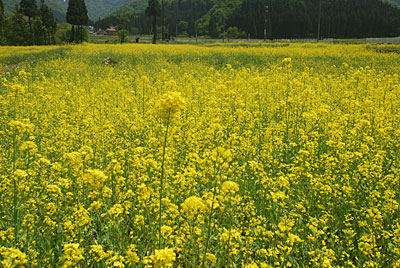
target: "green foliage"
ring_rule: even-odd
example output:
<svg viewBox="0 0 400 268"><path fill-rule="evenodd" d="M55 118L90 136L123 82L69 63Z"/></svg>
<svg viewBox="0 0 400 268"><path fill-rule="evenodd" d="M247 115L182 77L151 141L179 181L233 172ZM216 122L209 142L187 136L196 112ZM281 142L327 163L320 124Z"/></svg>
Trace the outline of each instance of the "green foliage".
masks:
<svg viewBox="0 0 400 268"><path fill-rule="evenodd" d="M31 43L33 45L35 45L35 38L33 33L32 26L31 18L35 17L38 13L38 9L36 4L36 0L21 0L20 3L20 12L24 15L28 17L29 28Z"/></svg>
<svg viewBox="0 0 400 268"><path fill-rule="evenodd" d="M227 33L227 38L233 39L246 38L246 33L244 32L240 32L238 28L235 26L233 27L229 27L227 30L226 35Z"/></svg>
<svg viewBox="0 0 400 268"><path fill-rule="evenodd" d="M49 7L45 4L43 3L40 8L40 12L41 18L43 25L45 28L44 38L45 44L55 44L55 40L54 35L56 31L57 27L57 24L52 12Z"/></svg>
<svg viewBox="0 0 400 268"><path fill-rule="evenodd" d="M70 25L65 23L56 24L57 23L52 15L51 11L44 3L40 8L40 15L32 20L32 28L34 40L36 45L59 44L68 43L71 35ZM31 41L29 33L29 26L28 22L21 12L13 13L9 16L4 18L3 25L4 29L3 34L0 38L1 44L10 45L18 45L22 46L31 44ZM86 29L82 29L82 41L88 41L88 33Z"/></svg>
<svg viewBox="0 0 400 268"><path fill-rule="evenodd" d="M110 14L117 9L130 1L131 0L85 0L88 11L88 15L92 20L96 20L104 17ZM46 0L46 4L55 12L57 20L64 22L65 20L65 15L67 11L68 4L68 0L64 2L63 0ZM5 13L10 14L14 11L16 0L3 0L5 7ZM146 0L141 1L147 2Z"/></svg>
<svg viewBox="0 0 400 268"><path fill-rule="evenodd" d="M86 4L88 11L88 15L92 20L96 20L107 17L111 14L115 16L144 13L147 6L147 0L86 0ZM166 0L166 14L168 15L172 11L176 11L176 6L180 5L179 10L185 14L179 14L176 23L182 20L189 22L190 16L195 15L195 20L197 20L205 14L215 5L219 6L219 8L228 9L235 6L235 1L214 1L208 0L196 1L192 0L168 1ZM57 14L57 19L60 21L65 21L65 14L67 10L68 1L64 2L63 0L46 0L46 4ZM300 3L300 6L304 4L309 7L315 4L315 0L297 0L293 1L278 1L284 4L297 5L296 2ZM3 0L6 14L10 14L15 8L15 0ZM376 1L389 3L394 6L400 7L400 0L378 0ZM368 3L363 0L358 0L364 7L368 8ZM345 3L346 1L333 0L332 2L343 2L342 5L343 9L347 8ZM263 5L268 4L269 0L262 1ZM376 11L372 12L373 8L369 7L371 14ZM189 15L187 11L193 9ZM175 22L174 25L170 28L175 28ZM303 15L301 9L299 13ZM199 18L198 13L202 13ZM244 1L240 1L241 4ZM186 17L183 20L182 17Z"/></svg>
<svg viewBox="0 0 400 268"><path fill-rule="evenodd" d="M23 14L28 17L33 17L37 15L38 11L37 5L35 0L21 0L20 3L20 9Z"/></svg>
<svg viewBox="0 0 400 268"><path fill-rule="evenodd" d="M92 20L96 20L100 18L102 18L108 15L130 1L131 0L86 0L86 5L88 10L88 14L89 16Z"/></svg>
<svg viewBox="0 0 400 268"><path fill-rule="evenodd" d="M54 36L56 44L66 44L70 42L71 32L71 27L69 24L65 23L60 23L57 25L57 29ZM83 41L88 41L89 36L88 32L84 27L83 29Z"/></svg>
<svg viewBox="0 0 400 268"><path fill-rule="evenodd" d="M394 6L399 7L400 7L400 0L384 0L384 2L386 2Z"/></svg>
<svg viewBox="0 0 400 268"><path fill-rule="evenodd" d="M130 16L133 14L137 14L144 13L148 4L146 0L132 0L124 5L118 9L113 13L114 15L123 16Z"/></svg>
<svg viewBox="0 0 400 268"><path fill-rule="evenodd" d="M60 23L57 25L57 29L55 33L55 40L57 44L64 44L69 42L71 34L71 27L69 24L65 23Z"/></svg>
<svg viewBox="0 0 400 268"><path fill-rule="evenodd" d="M149 0L148 5L148 6L145 11L145 14L152 17L152 24L153 40L153 44L156 44L157 38L157 22L156 18L161 15L161 8L160 4L158 0Z"/></svg>
<svg viewBox="0 0 400 268"><path fill-rule="evenodd" d="M188 27L188 23L185 21L180 21L178 24L178 34L186 34L187 32Z"/></svg>
<svg viewBox="0 0 400 268"><path fill-rule="evenodd" d="M69 2L67 11L66 16L66 21L71 24L74 25L79 25L80 23L80 10L79 1L81 0L70 0Z"/></svg>
<svg viewBox="0 0 400 268"><path fill-rule="evenodd" d="M66 17L68 23L72 24L70 42L83 42L84 38L84 34L83 32L82 25L87 25L88 23L88 18L86 6L84 0L70 0L69 2L68 9ZM78 25L77 29L73 26Z"/></svg>
<svg viewBox="0 0 400 268"><path fill-rule="evenodd" d="M148 5L145 11L145 14L149 16L160 16L161 14L161 6L158 0L149 0Z"/></svg>
<svg viewBox="0 0 400 268"><path fill-rule="evenodd" d="M321 38L354 38L396 36L400 35L400 9L391 4L380 0L322 0L320 9L320 0L225 0L218 1L210 0L197 1L192 0L183 0L179 1L165 1L165 21L170 35L180 34L179 23L183 21L188 24L187 30L188 36L199 35L207 35L216 39L230 27L237 27L240 33L249 34L251 38L264 39L264 32L268 39L295 38L316 38L319 27ZM112 25L117 25L128 18L132 18L127 29L136 28L142 33L150 33L151 30L141 14L137 14L141 9L135 9L133 3L117 11L111 16L99 21L96 25L102 28ZM141 0L134 0L134 4L142 3ZM400 0L390 0L400 2Z"/></svg>
<svg viewBox="0 0 400 268"><path fill-rule="evenodd" d="M127 30L123 29L122 29L118 31L119 42L122 44L122 43L126 43L128 39L127 38L128 33Z"/></svg>
<svg viewBox="0 0 400 268"><path fill-rule="evenodd" d="M35 44L40 45L46 44L47 32L46 27L44 26L42 21L41 18L37 17L33 20L33 33L35 41Z"/></svg>
<svg viewBox="0 0 400 268"><path fill-rule="evenodd" d="M88 23L88 12L86 7L85 0L80 0L78 1L79 5L79 25L87 25Z"/></svg>
<svg viewBox="0 0 400 268"><path fill-rule="evenodd" d="M27 45L31 42L25 37L29 34L28 33L26 29L29 27L26 21L21 13L12 13L5 21L5 29L6 29L4 33L5 40L5 44L10 45Z"/></svg>
<svg viewBox="0 0 400 268"><path fill-rule="evenodd" d="M200 35L207 35L213 38L221 38L223 33L225 38L245 38L248 34L251 38L264 39L265 33L268 39L317 38L319 31L321 38L355 38L400 36L400 9L396 7L400 0L284 0L200 0L165 0L165 25L164 30L170 35L185 34L189 36ZM157 34L157 16L161 16L161 7L159 1L153 0L133 0L127 4L128 0L102 0L70 0L65 2L56 0L46 0L46 5L42 4L38 12L35 0L20 0L20 10L27 18L28 23L18 23L15 15L11 20L11 25L18 27L15 34L5 33L5 29L10 30L6 24L7 19L0 11L0 43L10 43L10 39L20 44L19 35L31 40L23 43L28 44L40 43L49 44L57 42L54 36L57 24L52 13L60 15L67 10L68 4L67 21L74 25L87 25L89 17L95 6L99 9L107 7L110 12L114 9L109 6L113 3L115 7L123 6L112 15L99 21L94 26L104 29L112 25L120 29L125 29L132 34ZM71 34L70 42L80 42L84 39L82 26L68 30ZM36 15L40 16L41 24L45 29L40 38L33 36L35 31L40 32L39 21L32 20ZM4 1L5 10L10 12L10 7L15 5L15 0L11 5L9 0L0 0L0 8ZM154 7L157 15L153 16ZM100 17L96 14L94 18Z"/></svg>

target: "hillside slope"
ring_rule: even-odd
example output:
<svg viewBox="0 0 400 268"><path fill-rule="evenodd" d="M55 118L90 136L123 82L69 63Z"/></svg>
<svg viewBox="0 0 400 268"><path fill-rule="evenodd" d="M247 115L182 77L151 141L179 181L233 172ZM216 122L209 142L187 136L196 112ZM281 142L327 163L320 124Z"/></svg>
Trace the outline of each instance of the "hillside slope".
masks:
<svg viewBox="0 0 400 268"><path fill-rule="evenodd" d="M400 7L400 0L388 0L388 1L393 3L399 7Z"/></svg>
<svg viewBox="0 0 400 268"><path fill-rule="evenodd" d="M132 0L130 1L119 8L112 13L115 15L126 15L139 14L144 12L148 4L148 1L146 0Z"/></svg>
<svg viewBox="0 0 400 268"><path fill-rule="evenodd" d="M131 0L85 0L86 6L88 10L88 14L90 19L95 20L102 18L110 14ZM65 0L45 0L46 4L52 9L55 15L59 21L65 21L65 15L68 5L69 0L63 1ZM3 0L6 14L10 14L15 8L16 3L19 3L19 0Z"/></svg>

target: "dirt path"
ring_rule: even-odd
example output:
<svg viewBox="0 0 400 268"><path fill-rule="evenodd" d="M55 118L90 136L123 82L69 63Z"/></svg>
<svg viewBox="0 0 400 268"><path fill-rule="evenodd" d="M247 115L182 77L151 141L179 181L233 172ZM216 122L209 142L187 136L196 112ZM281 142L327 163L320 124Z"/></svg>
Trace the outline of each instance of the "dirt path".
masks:
<svg viewBox="0 0 400 268"><path fill-rule="evenodd" d="M29 62L19 62L21 63L7 65L5 66L0 69L0 73L4 73L12 71L17 68L21 66L23 66L29 64Z"/></svg>

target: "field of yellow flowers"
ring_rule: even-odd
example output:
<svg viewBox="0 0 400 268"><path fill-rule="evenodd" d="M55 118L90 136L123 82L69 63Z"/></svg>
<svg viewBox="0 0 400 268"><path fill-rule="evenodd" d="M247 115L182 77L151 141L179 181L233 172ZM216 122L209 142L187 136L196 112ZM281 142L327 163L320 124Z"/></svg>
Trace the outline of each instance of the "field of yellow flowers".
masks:
<svg viewBox="0 0 400 268"><path fill-rule="evenodd" d="M270 45L145 45L137 44L115 45L96 45L88 44L66 47L62 56L37 59L0 74L0 267L332 267L400 267L400 54L379 52L365 45L283 44ZM31 53L25 49L0 47L0 57L9 51Z"/></svg>

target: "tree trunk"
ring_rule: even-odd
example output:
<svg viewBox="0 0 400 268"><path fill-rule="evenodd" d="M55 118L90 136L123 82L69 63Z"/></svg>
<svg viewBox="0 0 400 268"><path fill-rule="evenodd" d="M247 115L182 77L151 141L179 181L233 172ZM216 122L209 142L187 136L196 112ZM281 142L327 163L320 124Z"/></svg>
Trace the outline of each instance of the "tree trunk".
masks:
<svg viewBox="0 0 400 268"><path fill-rule="evenodd" d="M71 34L70 41L71 43L75 41L75 32L74 25L72 25L71 28Z"/></svg>
<svg viewBox="0 0 400 268"><path fill-rule="evenodd" d="M153 18L152 26L153 30L153 42L151 43L156 44L157 40L157 30L156 15L154 15Z"/></svg>
<svg viewBox="0 0 400 268"><path fill-rule="evenodd" d="M80 42L83 43L83 27L84 26L80 25Z"/></svg>
<svg viewBox="0 0 400 268"><path fill-rule="evenodd" d="M0 14L0 45L4 44L5 40L5 34L4 30L5 20L6 19L4 14Z"/></svg>
<svg viewBox="0 0 400 268"><path fill-rule="evenodd" d="M161 24L162 30L161 28L162 34L162 40L165 40L164 31L164 23L165 19L164 14L164 0L161 0L162 10L162 15L161 13L162 19L161 17L162 21Z"/></svg>
<svg viewBox="0 0 400 268"><path fill-rule="evenodd" d="M318 23L318 27L317 32L318 30L317 37L317 42L321 41L320 40L320 34L321 22L321 18L322 4L322 0L320 0L319 3L319 8Z"/></svg>
<svg viewBox="0 0 400 268"><path fill-rule="evenodd" d="M35 42L33 34L32 29L31 17L28 17L28 21L30 29L30 32L31 42L34 47L35 43Z"/></svg>
<svg viewBox="0 0 400 268"><path fill-rule="evenodd" d="M46 42L48 41L47 35L48 31L46 30L44 30L43 33L43 37L44 45L48 45L50 43Z"/></svg>

